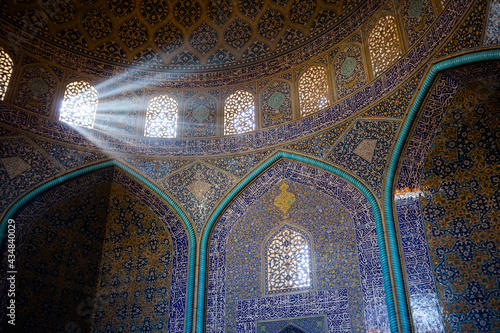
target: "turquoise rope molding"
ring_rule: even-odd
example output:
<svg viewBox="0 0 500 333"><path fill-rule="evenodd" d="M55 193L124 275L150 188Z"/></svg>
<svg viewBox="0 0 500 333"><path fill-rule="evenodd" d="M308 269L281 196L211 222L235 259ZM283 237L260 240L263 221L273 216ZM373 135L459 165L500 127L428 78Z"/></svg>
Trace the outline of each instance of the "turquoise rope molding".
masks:
<svg viewBox="0 0 500 333"><path fill-rule="evenodd" d="M20 208L39 195L54 187L74 178L106 168L111 167L116 167L133 177L143 184L167 202L170 206L179 216L188 231L189 241L189 247L188 284L186 306L185 333L191 333L193 325L194 295L195 276L196 254L196 238L194 230L189 220L186 215L178 205L156 185L136 171L116 160L110 160L100 163L82 168L60 176L39 186L28 193L14 203L5 214L0 225L0 247L1 249L9 218L13 217Z"/></svg>
<svg viewBox="0 0 500 333"><path fill-rule="evenodd" d="M196 332L203 332L204 330L205 303L208 250L208 244L210 235L215 223L234 198L251 182L259 176L274 163L280 159L287 159L305 163L317 167L340 177L353 185L364 194L370 204L374 214L378 245L382 269L383 280L390 326L392 332L398 332L398 327L394 299L390 274L389 263L383 229L381 213L378 203L371 191L360 181L351 175L340 169L324 162L308 157L288 152L278 151L266 160L239 183L224 199L217 207L211 216L204 229L201 241L200 258L198 300L197 317L197 327Z"/></svg>
<svg viewBox="0 0 500 333"><path fill-rule="evenodd" d="M442 71L464 65L486 61L496 60L500 60L500 49L492 49L494 50L480 51L471 53L442 61L432 66L425 79L423 85L410 109L406 118L403 123L402 128L397 140L391 156L386 178L384 189L384 211L388 235L389 245L391 256L400 316L401 321L401 325L403 332L411 332L411 327L404 281L399 252L398 239L396 234L395 221L394 217L396 213L393 204L393 187L395 176L404 147L419 111L437 76Z"/></svg>

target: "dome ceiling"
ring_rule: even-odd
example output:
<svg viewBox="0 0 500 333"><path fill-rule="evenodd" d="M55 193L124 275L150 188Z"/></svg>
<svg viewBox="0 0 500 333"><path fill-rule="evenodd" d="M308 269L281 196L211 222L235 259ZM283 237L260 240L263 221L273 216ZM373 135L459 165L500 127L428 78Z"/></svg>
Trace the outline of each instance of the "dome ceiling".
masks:
<svg viewBox="0 0 500 333"><path fill-rule="evenodd" d="M5 1L3 10L21 29L33 31L40 37L47 39L64 48L82 52L104 60L120 63L136 63L165 66L171 68L206 69L246 65L288 52L322 34L338 24L347 16L359 7L363 0L180 0L145 0L141 1L123 0L51 0L31 1Z"/></svg>

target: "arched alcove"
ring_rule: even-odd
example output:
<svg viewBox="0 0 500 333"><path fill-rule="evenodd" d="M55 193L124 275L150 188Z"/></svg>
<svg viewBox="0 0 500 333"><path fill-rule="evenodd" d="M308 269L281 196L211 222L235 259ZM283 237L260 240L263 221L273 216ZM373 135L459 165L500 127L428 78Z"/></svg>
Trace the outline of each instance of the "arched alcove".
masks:
<svg viewBox="0 0 500 333"><path fill-rule="evenodd" d="M283 159L279 161L266 170L235 197L218 220L211 235L209 249L207 297L207 332L254 332L258 321L278 321L299 316L305 320L323 313L330 325L389 330L389 316L387 310L374 214L369 201L361 191L343 179L313 166ZM316 277L313 289L287 291L274 295L265 295L262 261L266 237L283 223L292 223L310 234L314 244L312 259ZM341 314L330 310L336 306L343 309ZM339 316L345 319L338 322Z"/></svg>
<svg viewBox="0 0 500 333"><path fill-rule="evenodd" d="M16 298L16 326L6 326L21 331L38 332L76 330L88 331L123 330L127 331L166 330L173 332L184 332L188 309L178 304L187 304L188 270L189 262L188 233L181 220L170 206L150 189L118 168L108 167L66 181L32 198L10 216L16 226L16 253L17 263L16 287L18 291ZM8 285L3 282L1 303L6 306ZM1 276L5 281L7 272L2 267ZM7 268L7 255L1 261Z"/></svg>

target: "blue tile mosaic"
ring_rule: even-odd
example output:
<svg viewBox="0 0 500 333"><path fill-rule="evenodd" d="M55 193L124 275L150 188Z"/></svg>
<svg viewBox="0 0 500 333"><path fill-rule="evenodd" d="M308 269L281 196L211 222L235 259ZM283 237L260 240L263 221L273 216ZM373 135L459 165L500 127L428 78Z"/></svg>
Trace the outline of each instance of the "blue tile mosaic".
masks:
<svg viewBox="0 0 500 333"><path fill-rule="evenodd" d="M142 203L162 221L164 227L171 237L173 253L172 260L172 271L169 303L168 308L168 322L163 322L164 328L170 332L184 332L187 285L188 252L189 244L186 230L177 216L167 204L154 193L120 170L108 168L76 178L51 189L47 192L37 197L27 205L20 210L14 218L16 222L16 248L18 252L16 257L20 257L27 245L25 241L34 223L49 209L71 197L77 196L85 190L106 182L116 184L131 195L136 197ZM2 279L0 283L0 290L4 290L7 286L5 276L6 272L3 268L0 272ZM6 308L7 297L0 297L2 308ZM7 256L2 256L3 267L7 267ZM7 317L3 314L2 321ZM7 294L2 291L3 296ZM150 325L144 322L142 324Z"/></svg>
<svg viewBox="0 0 500 333"><path fill-rule="evenodd" d="M183 167L191 163L191 161L187 160L175 160L157 159L134 157L124 157L119 158L135 168L141 173L147 177L157 181L164 178L170 174Z"/></svg>
<svg viewBox="0 0 500 333"><path fill-rule="evenodd" d="M17 138L13 139L4 139L0 140L0 181L2 184L2 196L0 196L0 210L2 211L17 198L22 194L37 185L61 172L59 168L39 151L25 138Z"/></svg>
<svg viewBox="0 0 500 333"><path fill-rule="evenodd" d="M439 242L459 232L467 246L476 246L474 252L481 257L484 250L481 246L467 241L474 231L468 221L474 220L474 213L465 211L459 214L466 219L458 224L449 219L444 225L441 221L438 228L436 223L444 218L443 214L460 200L459 194L466 190L461 183L464 175L455 174L461 170L445 160L460 156L451 151L446 153L441 147L444 143L449 149L456 149L452 139L462 122L470 136L477 127L471 124L480 120L479 116L464 118L462 110L471 115L478 111L466 111L471 107L475 110L486 110L472 97L487 99L496 88L494 77L498 78L500 67L494 63L458 68L443 74L435 84L416 124L403 157L398 177L396 197L396 205L411 305L415 327L421 332L452 330L490 332L493 328L478 323L478 318L482 318L493 325L496 321L488 311L480 313L466 310L471 304L466 295L469 287L479 292L485 288L467 284L467 273L461 273L461 282L453 281L454 266L460 269L460 247L444 246L436 253L435 248ZM434 172L425 171L433 164L435 172L445 172L446 168L438 169L439 162L449 167L453 180L449 181L444 174L435 173L440 180L424 183ZM474 94L467 93L467 83L480 79L481 84L473 89ZM437 149L443 150L442 157L427 157ZM459 150L476 147L472 140L467 145L459 145ZM461 311L450 310L449 306L453 301ZM443 272L449 272L449 282L443 282ZM468 154L471 158L475 156L472 151ZM463 161L473 167L467 159ZM445 114L448 120L443 122ZM443 255L438 254L443 250Z"/></svg>
<svg viewBox="0 0 500 333"><path fill-rule="evenodd" d="M180 202L182 206L187 212L193 222L193 226L197 233L200 233L209 214L216 204L232 187L236 183L236 179L221 171L201 163L196 163L175 173L163 180L158 184Z"/></svg>
<svg viewBox="0 0 500 333"><path fill-rule="evenodd" d="M352 172L364 181L379 198L382 194L382 190L383 174L392 145L400 125L400 121L378 121L358 120L339 141L332 150L331 154L325 159L334 164L339 165ZM363 156L358 151L359 147L363 147L365 141L374 145L374 150L368 155Z"/></svg>
<svg viewBox="0 0 500 333"><path fill-rule="evenodd" d="M38 139L32 139L38 146L44 150L56 161L66 170L70 170L101 160L106 159L107 155L103 153L76 149L54 143Z"/></svg>
<svg viewBox="0 0 500 333"><path fill-rule="evenodd" d="M367 199L356 189L344 181L324 171L300 163L282 160L270 168L242 192L232 203L219 220L211 237L209 267L207 309L207 331L250 331L255 332L256 321L297 317L307 315L325 315L328 319L328 332L359 331L375 329L385 332L389 330L373 215ZM259 268L261 264L259 239L263 239L268 231L278 224L282 218L277 208L272 205L275 196L280 193L279 186L284 180L301 203L290 214L290 223L297 223L313 234L316 250L315 258L317 265L316 291L262 298ZM343 216L340 221L326 223L331 209L336 210L331 216ZM354 246L352 254L348 255L341 249ZM336 255L347 260L335 264ZM350 245L340 245L343 240L351 239ZM238 249L233 246L235 237L243 239L237 241ZM350 261L353 255L364 260ZM247 266L257 265L255 270L246 269ZM343 306L339 303L335 307L331 302L346 302ZM313 210L302 208L302 205L316 208ZM316 215L311 217L301 216L310 213ZM341 223L345 229L341 229L336 223ZM239 266L238 262L244 262L246 266ZM234 256L239 252L243 257ZM327 230L319 231L328 225Z"/></svg>
<svg viewBox="0 0 500 333"><path fill-rule="evenodd" d="M495 46L500 45L500 0L491 0L489 3L488 19L485 32L484 37L483 45L486 47L491 46Z"/></svg>

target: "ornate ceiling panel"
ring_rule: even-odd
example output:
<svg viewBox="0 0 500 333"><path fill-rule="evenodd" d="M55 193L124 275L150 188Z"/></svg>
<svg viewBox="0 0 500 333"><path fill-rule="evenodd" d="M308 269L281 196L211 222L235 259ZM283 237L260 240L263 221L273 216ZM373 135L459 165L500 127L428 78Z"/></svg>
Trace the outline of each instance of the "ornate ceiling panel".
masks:
<svg viewBox="0 0 500 333"><path fill-rule="evenodd" d="M161 65L195 70L239 66L253 63L284 54L318 37L338 24L361 5L366 0L212 0L208 1L194 0L89 0L85 1L69 0L7 0L1 8L5 15L23 30L50 41L63 48L117 63L133 63Z"/></svg>

